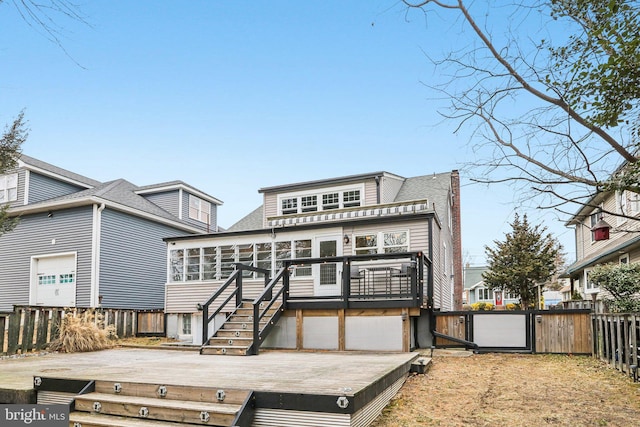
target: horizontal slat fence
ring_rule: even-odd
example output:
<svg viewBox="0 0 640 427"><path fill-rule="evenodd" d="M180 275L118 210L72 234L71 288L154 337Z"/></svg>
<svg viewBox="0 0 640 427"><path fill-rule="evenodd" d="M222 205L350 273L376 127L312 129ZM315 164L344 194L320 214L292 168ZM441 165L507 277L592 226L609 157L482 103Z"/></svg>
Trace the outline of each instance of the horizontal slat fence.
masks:
<svg viewBox="0 0 640 427"><path fill-rule="evenodd" d="M640 360L640 313L635 313L617 314L608 313L606 314L593 314L594 334L594 356L599 358L618 370L633 377L635 381L639 381L638 367Z"/></svg>
<svg viewBox="0 0 640 427"><path fill-rule="evenodd" d="M68 314L63 307L46 307L16 306L13 312L5 313L0 313L0 355L24 354L43 350L54 340L59 337L61 320ZM149 310L141 311L133 310L101 309L96 311L103 315L104 322L96 324L103 327L112 325L118 337L124 338L142 335L164 336L165 332L164 312L160 310ZM73 309L79 314L87 309Z"/></svg>
<svg viewBox="0 0 640 427"><path fill-rule="evenodd" d="M484 312L476 311L469 311L436 313L436 331L457 338L473 342L474 328L479 327L480 323L474 321L474 317L486 315L499 314L499 316L494 316L494 322L498 319L504 323L507 330L513 320L513 316L529 315L528 327L521 331L528 336L522 339L528 343L526 348L522 348L516 351L530 351L534 353L585 354L591 354L593 346L591 314L589 310L582 310L543 310L504 312L488 311ZM435 343L436 347L461 346L455 342L438 337ZM491 351L501 351L501 348L491 347ZM503 351L514 351L511 347L505 347Z"/></svg>

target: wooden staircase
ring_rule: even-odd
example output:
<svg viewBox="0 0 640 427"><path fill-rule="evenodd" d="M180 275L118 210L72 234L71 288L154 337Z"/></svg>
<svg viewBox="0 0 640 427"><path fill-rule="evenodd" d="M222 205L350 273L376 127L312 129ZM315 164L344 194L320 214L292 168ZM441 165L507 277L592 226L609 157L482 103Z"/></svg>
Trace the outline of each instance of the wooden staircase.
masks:
<svg viewBox="0 0 640 427"><path fill-rule="evenodd" d="M223 390L207 387L160 385L136 383L116 383L96 380L94 392L75 396L75 409L70 413L69 423L70 427L119 427L123 426L146 427L164 427L192 425L221 426L247 426L251 424L254 404L252 392L240 390ZM242 409L250 407L248 418L242 415Z"/></svg>
<svg viewBox="0 0 640 427"><path fill-rule="evenodd" d="M254 323L253 318L253 304L248 302L243 302L236 310L200 350L200 354L233 355L244 355L253 354L254 337L253 328ZM271 329L267 326L273 326L281 313L281 303L277 303L267 310L263 318L260 320L259 327L261 331Z"/></svg>

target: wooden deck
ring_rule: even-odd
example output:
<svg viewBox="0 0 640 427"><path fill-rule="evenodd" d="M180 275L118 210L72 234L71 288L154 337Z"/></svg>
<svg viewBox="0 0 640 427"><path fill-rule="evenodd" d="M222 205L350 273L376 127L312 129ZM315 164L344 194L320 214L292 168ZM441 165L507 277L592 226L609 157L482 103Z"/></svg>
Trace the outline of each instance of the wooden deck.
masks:
<svg viewBox="0 0 640 427"><path fill-rule="evenodd" d="M76 379L161 383L176 385L195 385L228 388L239 388L275 392L342 395L346 387L351 390L347 395L356 393L392 371L416 358L418 353L320 352L316 353L304 352L266 351L257 356L245 357L201 355L196 352L154 349L120 348L90 353L57 354L0 360L0 388L24 390L33 388L33 377L37 376Z"/></svg>

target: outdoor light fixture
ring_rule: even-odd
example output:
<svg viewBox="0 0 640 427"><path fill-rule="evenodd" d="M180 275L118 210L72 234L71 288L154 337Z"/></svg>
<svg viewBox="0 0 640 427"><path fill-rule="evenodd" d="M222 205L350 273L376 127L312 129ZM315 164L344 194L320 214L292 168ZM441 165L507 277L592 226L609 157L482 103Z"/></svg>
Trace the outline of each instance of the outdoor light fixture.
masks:
<svg viewBox="0 0 640 427"><path fill-rule="evenodd" d="M343 238L344 245L345 244L349 244L350 240L349 236L346 233Z"/></svg>
<svg viewBox="0 0 640 427"><path fill-rule="evenodd" d="M47 216L48 218L52 218L53 217L53 213L52 211L48 211Z"/></svg>

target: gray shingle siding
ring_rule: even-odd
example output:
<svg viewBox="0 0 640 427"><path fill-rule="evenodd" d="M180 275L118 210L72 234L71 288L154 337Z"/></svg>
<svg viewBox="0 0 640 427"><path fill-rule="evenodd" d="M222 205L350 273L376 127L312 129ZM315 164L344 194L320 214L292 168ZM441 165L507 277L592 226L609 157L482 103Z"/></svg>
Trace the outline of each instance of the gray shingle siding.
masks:
<svg viewBox="0 0 640 427"><path fill-rule="evenodd" d="M77 252L77 260L76 281L77 295L76 304L80 306L88 304L90 291L92 211L91 206L73 209L55 211L53 217L49 218L46 213L23 216L18 226L11 232L0 236L0 252L2 256L2 264L0 268L0 311L12 310L13 305L29 304L31 256L70 252Z"/></svg>
<svg viewBox="0 0 640 427"><path fill-rule="evenodd" d="M28 200L29 204L33 204L57 197L63 196L75 193L84 189L84 188L60 181L37 173L31 172L29 175L29 189Z"/></svg>
<svg viewBox="0 0 640 427"><path fill-rule="evenodd" d="M164 307L164 288L166 281L166 245L161 238L168 236L180 236L189 234L176 229L106 208L102 213L101 235L99 295L103 295L102 306L106 308L133 308L140 309Z"/></svg>

